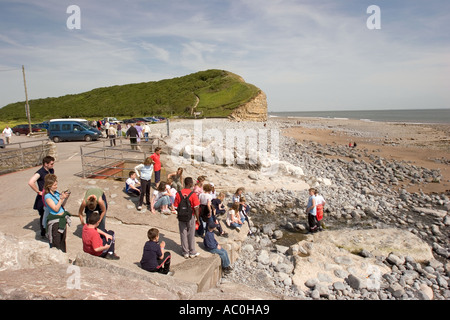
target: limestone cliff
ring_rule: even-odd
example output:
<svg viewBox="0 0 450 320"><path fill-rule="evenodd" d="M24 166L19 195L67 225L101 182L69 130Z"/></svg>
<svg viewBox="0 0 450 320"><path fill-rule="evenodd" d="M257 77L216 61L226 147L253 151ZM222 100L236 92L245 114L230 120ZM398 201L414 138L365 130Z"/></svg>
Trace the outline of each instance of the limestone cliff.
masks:
<svg viewBox="0 0 450 320"><path fill-rule="evenodd" d="M267 100L266 95L261 89L260 92L251 100L235 109L229 117L230 119L240 121L261 121L259 122L267 121Z"/></svg>

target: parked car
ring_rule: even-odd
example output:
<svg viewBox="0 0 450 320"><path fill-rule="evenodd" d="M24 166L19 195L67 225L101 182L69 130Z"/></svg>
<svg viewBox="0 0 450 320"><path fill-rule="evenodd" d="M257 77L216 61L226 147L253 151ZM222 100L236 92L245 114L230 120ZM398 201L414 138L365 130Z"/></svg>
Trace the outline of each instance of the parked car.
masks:
<svg viewBox="0 0 450 320"><path fill-rule="evenodd" d="M43 129L48 130L49 125L49 121L42 121L44 122L35 124L37 127Z"/></svg>
<svg viewBox="0 0 450 320"><path fill-rule="evenodd" d="M18 136L21 134L28 134L30 133L28 124L20 124L22 125L18 125L12 128L13 133ZM37 126L33 124L32 127L32 132L39 132L43 130Z"/></svg>
<svg viewBox="0 0 450 320"><path fill-rule="evenodd" d="M67 119L56 119L54 120L50 120L50 124L49 128L48 133L49 138L56 143L62 141L73 141L82 140L87 141L98 140L99 137L101 137L101 133L96 129L90 126L84 122Z"/></svg>
<svg viewBox="0 0 450 320"><path fill-rule="evenodd" d="M140 118L139 117L135 118L132 118L123 120L123 123L127 124L130 123L147 122L149 121L144 118Z"/></svg>
<svg viewBox="0 0 450 320"><path fill-rule="evenodd" d="M124 118L123 123L127 124L130 123L136 123L137 121L133 118L129 119L125 119Z"/></svg>
<svg viewBox="0 0 450 320"><path fill-rule="evenodd" d="M119 120L115 117L105 117L104 119L103 117L103 122L106 123L106 122L113 123L119 123L123 122Z"/></svg>
<svg viewBox="0 0 450 320"><path fill-rule="evenodd" d="M143 118L146 119L146 122L159 122L160 120L154 117L147 117Z"/></svg>

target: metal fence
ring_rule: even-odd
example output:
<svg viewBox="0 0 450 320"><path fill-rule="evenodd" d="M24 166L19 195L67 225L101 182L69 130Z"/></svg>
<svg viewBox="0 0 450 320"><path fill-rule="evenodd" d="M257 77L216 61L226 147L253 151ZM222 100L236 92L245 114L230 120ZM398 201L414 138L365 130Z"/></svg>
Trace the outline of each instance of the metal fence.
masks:
<svg viewBox="0 0 450 320"><path fill-rule="evenodd" d="M80 146L80 151L82 166L82 172L78 174L84 178L94 178L101 179L110 178L118 180L126 180L128 177L128 172L134 169L135 166L143 162L144 159L154 153L155 147L161 147L163 151L167 146L163 139L153 138L147 142L143 141L139 144L137 150L133 149L128 140L124 139L115 139L115 146L112 140L108 139L90 143Z"/></svg>

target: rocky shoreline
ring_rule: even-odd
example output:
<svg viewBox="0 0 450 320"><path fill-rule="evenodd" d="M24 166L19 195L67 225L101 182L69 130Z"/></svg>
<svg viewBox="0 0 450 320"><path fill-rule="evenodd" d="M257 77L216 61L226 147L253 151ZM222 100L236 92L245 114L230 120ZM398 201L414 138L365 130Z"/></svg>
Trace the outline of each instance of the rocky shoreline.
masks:
<svg viewBox="0 0 450 320"><path fill-rule="evenodd" d="M171 139L165 139L166 124L152 125L152 135L167 141L163 162L166 173L175 171L178 166L183 166L185 175L195 177L206 174L208 182L214 182L217 191L225 192L228 203L237 187L245 187L247 201L251 206L251 236L247 236L248 229L246 223L240 232L227 228L229 238L217 237L218 242L229 250L235 270L216 282L221 275L217 274L210 288L198 293L195 280L173 290L163 289L174 286L162 277L159 290L153 275L139 286L137 281L130 280L131 273L140 279L139 268L133 262L139 261L141 254L135 243L144 243L149 224L163 229L168 248L173 252L173 268L185 269L185 260L180 253L176 217L138 213L129 198L120 196L123 182L83 180L72 177L79 161L71 156L58 164L58 177L63 181L70 181L70 188L75 199L82 196L89 185L95 184L105 189L111 198L109 222L120 237L118 243L121 259L117 262L118 274L110 274L111 266L108 262L99 268L82 264L82 273L97 270L104 280L95 282L93 289L89 275L81 278L81 291L67 290L67 266L78 260L81 248L79 224L68 233L68 254L54 256L55 262L48 266L48 244L37 237L36 230L39 221L32 207L34 196L22 203L22 194L30 188L24 184L8 184L5 176L3 227L0 231L0 241L7 250L2 251L5 263L0 265L3 288L0 293L3 298L62 299L108 298L139 299L266 299L326 299L330 300L363 299L423 299L446 300L450 299L449 280L449 187L448 152L443 152L442 135L450 126L440 126L442 130L434 131L433 127L402 126L401 134L414 136L414 140L396 138L392 131L400 127L384 123L381 130L371 123L323 120L298 123L294 120L269 119L267 123L231 121L224 119L170 121ZM309 186L317 186L327 201L322 233L306 234L305 208ZM244 137L247 133L268 150L275 150L279 157L264 157L264 152L259 154L257 163L250 163L250 156L259 152L259 145ZM218 258L202 251L202 257L193 275L177 271L182 281L195 278L206 258L218 265ZM243 160L241 164L219 164L220 156L228 153L234 161ZM17 181L27 181L32 170L15 173ZM228 133L246 146L244 150L230 144ZM401 144L406 141L427 146L406 150ZM169 149L188 136L192 136L184 148ZM53 282L43 283L40 275L45 268ZM76 213L80 202L72 201L67 209ZM400 145L394 147L385 145L386 136ZM348 148L348 138L359 143L357 148ZM221 145L232 146L225 151ZM433 143L439 139L439 149ZM200 248L202 239L197 237ZM367 143L361 139L376 141ZM25 205L26 209L17 213Z"/></svg>
<svg viewBox="0 0 450 320"><path fill-rule="evenodd" d="M247 170L235 175L231 166L224 169L211 168L206 164L205 150L211 152L207 147L197 146L198 150L184 150L183 156L200 168L198 172L206 175L223 190L228 190L227 200L231 200L232 187L222 182L233 176L242 177L239 186L247 187L246 198L252 209L252 234L242 244L242 255L234 264L234 271L222 278L222 283L239 283L283 296L288 299L430 299L441 300L450 299L449 280L450 272L449 217L450 204L448 192L426 193L421 189L448 183L440 168L427 168L407 159L398 160L382 157L387 138L400 142L405 140L398 138L386 128L363 131L348 127L344 124L316 123L299 126L296 120L270 119L266 124L247 122L243 123L223 121L218 124L213 120L203 121L202 131L220 128L221 132L243 128L247 130L269 129L281 130L313 128L309 134L315 135L321 130L331 130L331 136L345 136L340 143L322 143L306 139L301 141L280 133L277 143L279 158L277 163L284 169L277 175L268 178L260 172L267 164L262 161L256 165L240 167ZM343 243L331 248L327 246L327 238L354 232L361 232L355 237L360 239L373 230L383 232L377 239L376 248L389 237L393 242L402 241L406 251L399 247L395 250L380 253L361 247L349 253ZM307 225L305 207L308 194L304 183L308 186L318 187L327 202L324 221L324 231L317 235L306 235ZM351 148L343 141L357 138L382 142L372 150L364 147ZM427 257L416 257L411 241L429 251ZM316 267L318 271L307 276L305 269ZM379 274L367 272L373 265ZM328 261L321 260L327 253L332 257ZM234 153L235 158L246 158L243 154ZM404 231L404 239L396 236ZM272 147L273 141L269 141L267 149ZM202 142L212 141L203 137ZM445 170L445 162L439 161ZM416 188L419 192L408 192ZM249 146L255 150L258 146Z"/></svg>
<svg viewBox="0 0 450 320"><path fill-rule="evenodd" d="M305 284L307 289L303 290L293 282L296 257L299 253L298 243L289 244L282 240L286 234L298 239L313 248L315 235L305 235L307 221L304 212L308 191L298 192L283 188L273 191L246 193L247 200L253 207L253 236L249 236L242 248L244 257L235 263L234 271L222 280L241 283L294 298L317 299L450 299L449 280L450 253L449 248L450 203L448 194L426 194L422 192L410 193L403 186L415 184L438 183L443 179L439 171L416 166L404 161L393 161L369 154L366 149L350 148L343 145L324 145L309 141L300 142L283 137L280 147L282 159L302 168L309 185L318 187L327 201L324 223L325 230L354 230L396 228L409 231L427 243L433 249L434 258L420 262L409 256L398 256L392 253L375 257L378 263L390 268L379 280L379 289L369 289L364 284L364 280L348 272L343 272L339 275L340 281L332 281L324 275L308 279ZM356 254L368 258L372 253L362 250ZM308 254L308 250L301 246L300 254Z"/></svg>

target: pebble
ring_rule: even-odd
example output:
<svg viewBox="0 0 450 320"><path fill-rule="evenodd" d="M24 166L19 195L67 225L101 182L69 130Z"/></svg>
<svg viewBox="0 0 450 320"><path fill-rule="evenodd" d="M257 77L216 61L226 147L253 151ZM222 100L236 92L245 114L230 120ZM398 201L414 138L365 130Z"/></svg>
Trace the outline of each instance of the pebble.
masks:
<svg viewBox="0 0 450 320"><path fill-rule="evenodd" d="M421 238L429 244L436 259L422 266L408 257L401 257L393 253L381 259L392 271L381 277L379 289L366 288L365 280L343 269L351 268L354 263L349 257L335 256L335 261L340 267L333 271L335 276L343 281L321 282L318 278L325 280L323 276L309 279L305 284L310 290L303 291L292 284L293 255L299 254L307 256L309 249L299 245L278 247L277 241L285 241L285 230L306 233L307 222L304 214L308 191L296 192L285 189L248 194L248 201L252 208L252 229L255 235L247 237L241 249L246 253L234 263L234 271L224 277L232 281L302 299L368 299L372 300L409 299L427 299L444 300L450 298L449 281L449 266L450 250L448 240L450 236L450 203L448 195L428 195L421 192L409 193L403 186L430 183L439 183L442 179L439 169L426 169L402 160L391 160L378 157L375 153L368 155L367 150L340 145L325 145L308 141L299 142L279 134L279 160L284 161L299 169L296 174L303 174L295 178L306 181L313 187L319 187L327 202L324 221L327 226L337 229L342 227L358 229L392 227L408 230ZM227 122L221 130L240 128L240 123ZM261 123L246 122L246 129L261 129ZM257 184L259 177L257 171L249 173L248 177ZM281 123L268 121L268 129L279 128ZM363 257L370 257L370 252L362 250L357 254ZM371 133L354 131L355 135L363 137ZM293 126L293 122L284 121L281 127ZM436 260L446 260L445 265ZM205 122L203 130L209 129Z"/></svg>

